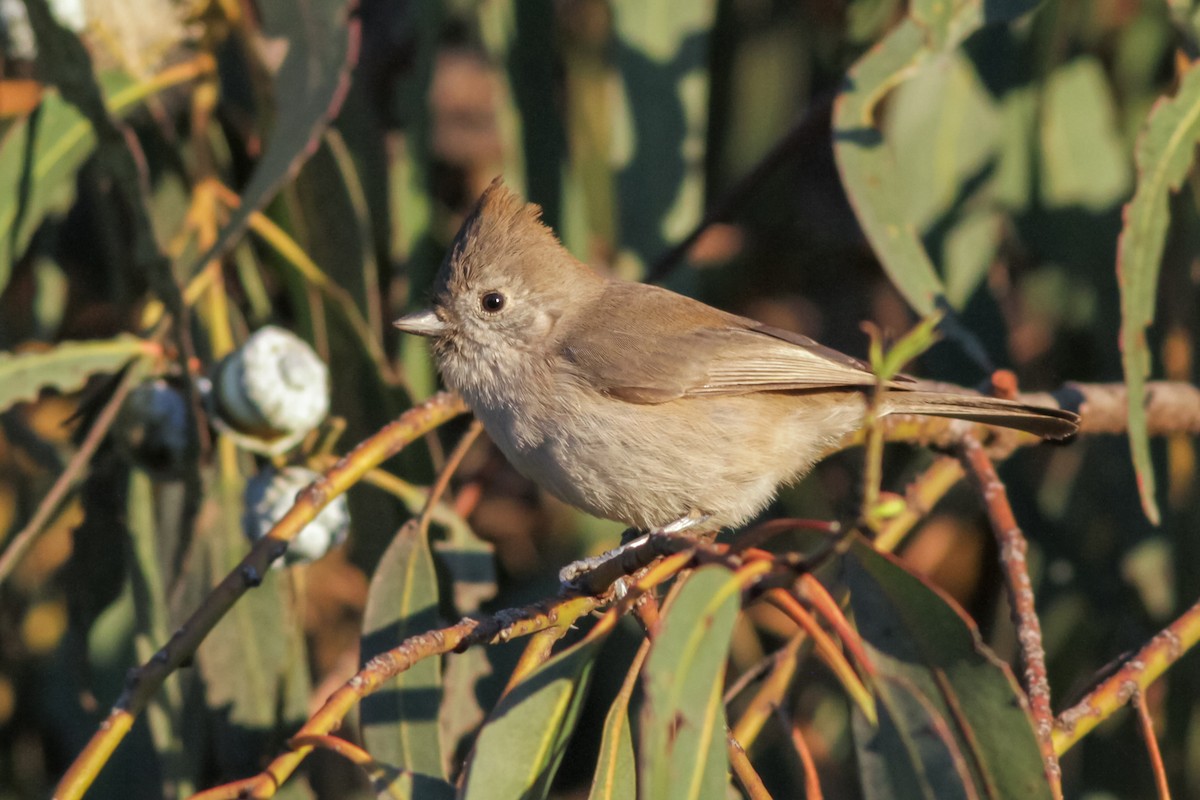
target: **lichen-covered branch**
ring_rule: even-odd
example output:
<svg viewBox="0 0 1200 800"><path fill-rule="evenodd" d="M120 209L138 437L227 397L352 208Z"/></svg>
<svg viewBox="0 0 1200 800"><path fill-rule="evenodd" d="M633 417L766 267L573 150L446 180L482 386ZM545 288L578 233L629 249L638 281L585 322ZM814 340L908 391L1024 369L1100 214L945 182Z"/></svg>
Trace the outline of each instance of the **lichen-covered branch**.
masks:
<svg viewBox="0 0 1200 800"><path fill-rule="evenodd" d="M963 461L982 495L999 548L1000 559L1014 623L1017 629L1024 668L1025 688L1037 738L1051 790L1056 798L1062 798L1061 771L1052 738L1054 719L1051 708L1049 684L1039 618L1036 611L1034 594L1026 563L1027 543L1013 513L1005 488L984 448L977 440L967 439L962 450Z"/></svg>

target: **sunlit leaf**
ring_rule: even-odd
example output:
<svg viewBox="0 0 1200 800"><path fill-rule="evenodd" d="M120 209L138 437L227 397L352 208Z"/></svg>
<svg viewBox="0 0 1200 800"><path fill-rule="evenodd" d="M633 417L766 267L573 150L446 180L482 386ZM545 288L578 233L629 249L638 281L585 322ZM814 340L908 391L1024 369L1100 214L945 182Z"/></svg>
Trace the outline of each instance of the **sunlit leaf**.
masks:
<svg viewBox="0 0 1200 800"><path fill-rule="evenodd" d="M688 233L700 219L704 206L704 162L708 131L709 93L709 42L717 5L713 0L675 0L651 3L634 0L619 0L613 4L615 59L624 87L614 111L615 142L616 185L619 240L627 258L644 266Z"/></svg>
<svg viewBox="0 0 1200 800"><path fill-rule="evenodd" d="M931 1L915 4L910 17L899 24L851 68L835 104L833 126L835 153L847 196L866 235L887 274L912 307L924 316L933 312L947 292L909 214L909 188L903 180L897 163L915 154L895 151L884 138L877 116L880 102L898 86L939 63L934 57L951 49L984 24L1010 20L1032 9L1037 3L1021 1L984 6L983 0L948 3ZM956 108L946 112L952 120Z"/></svg>
<svg viewBox="0 0 1200 800"><path fill-rule="evenodd" d="M1110 208L1127 196L1130 183L1130 164L1116 126L1115 102L1099 58L1080 57L1058 68L1047 79L1042 102L1040 131L1041 141L1042 200L1050 207L1079 207L1092 211L1101 211Z"/></svg>
<svg viewBox="0 0 1200 800"><path fill-rule="evenodd" d="M606 716L599 753L588 800L617 800L636 796L637 778L634 750L631 732L630 701L643 660L641 654L646 651L642 649L631 665L621 689L616 696Z"/></svg>
<svg viewBox="0 0 1200 800"><path fill-rule="evenodd" d="M365 745L375 759L388 766L441 778L445 776L438 732L438 702L442 690L439 659L423 659L362 702L362 729ZM399 531L385 552L372 578L364 613L361 658L363 662L382 652L395 647L408 637L437 627L438 586L431 551L414 520Z"/></svg>
<svg viewBox="0 0 1200 800"><path fill-rule="evenodd" d="M723 695L729 645L740 602L740 583L728 569L714 565L698 569L665 608L661 628L652 646L644 672L645 700L640 727L639 760L640 796L677 800L695 800L723 796L727 784L726 725Z"/></svg>
<svg viewBox="0 0 1200 800"><path fill-rule="evenodd" d="M159 353L157 344L129 335L122 335L112 339L80 342L65 342L46 349L19 353L0 352L0 412L19 402L35 400L42 389L51 388L64 392L73 392L82 388L90 376L95 374L116 372L134 359L149 357Z"/></svg>
<svg viewBox="0 0 1200 800"><path fill-rule="evenodd" d="M503 697L480 732L474 751L467 764L465 782L460 796L469 800L491 800L495 798L521 798L525 800L546 797L561 760L587 690L603 637L581 641L547 661Z"/></svg>

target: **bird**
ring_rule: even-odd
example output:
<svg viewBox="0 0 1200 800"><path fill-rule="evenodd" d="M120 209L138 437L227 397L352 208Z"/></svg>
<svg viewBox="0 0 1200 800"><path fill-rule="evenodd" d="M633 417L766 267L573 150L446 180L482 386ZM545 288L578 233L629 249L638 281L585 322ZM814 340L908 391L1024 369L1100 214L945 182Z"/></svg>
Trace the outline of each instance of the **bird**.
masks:
<svg viewBox="0 0 1200 800"><path fill-rule="evenodd" d="M730 313L661 287L604 276L571 255L541 218L540 207L522 200L498 178L485 190L459 230L434 280L431 306L394 322L401 331L430 338L437 367L446 386L461 395L501 452L516 469L562 501L590 513L644 531L718 530L742 525L763 511L781 486L801 479L830 448L863 425L869 398L879 382L867 364L804 336ZM876 413L944 416L1017 429L1050 439L1062 439L1076 432L1078 417L1069 411L965 393L926 391L904 376L887 382Z"/></svg>

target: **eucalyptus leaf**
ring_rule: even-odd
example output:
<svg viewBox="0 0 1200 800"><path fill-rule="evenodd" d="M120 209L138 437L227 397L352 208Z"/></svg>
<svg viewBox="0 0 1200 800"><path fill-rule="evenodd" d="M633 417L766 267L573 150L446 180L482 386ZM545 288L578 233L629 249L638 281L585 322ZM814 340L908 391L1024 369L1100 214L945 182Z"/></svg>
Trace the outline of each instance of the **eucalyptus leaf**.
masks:
<svg viewBox="0 0 1200 800"><path fill-rule="evenodd" d="M639 754L639 796L676 800L695 800L723 796L728 782L728 760L726 750L726 723L723 697L727 658L734 625L740 605L741 582L727 569L713 564L695 571L664 610L661 628L652 645L644 672L645 702L641 716Z"/></svg>
<svg viewBox="0 0 1200 800"><path fill-rule="evenodd" d="M466 775L460 796L468 800L531 800L547 796L586 695L595 661L604 638L598 637L584 640L550 659L512 689L501 699L480 732L466 769Z"/></svg>
<svg viewBox="0 0 1200 800"><path fill-rule="evenodd" d="M42 389L51 388L63 392L74 392L82 388L93 374L117 372L133 360L150 357L160 352L157 345L131 335L122 335L107 340L64 342L46 349L14 353L0 352L0 411L6 410L16 403L35 400Z"/></svg>
<svg viewBox="0 0 1200 800"><path fill-rule="evenodd" d="M1135 194L1124 210L1124 226L1118 242L1118 277L1121 294L1122 316L1120 342L1128 394L1128 430L1143 508L1149 520L1157 524L1161 517L1155 496L1156 486L1150 453L1144 400L1146 379L1150 372L1150 354L1146 339L1146 330L1154 320L1159 271L1170 221L1169 195L1180 189L1194 162L1196 142L1200 140L1200 69L1192 68L1184 77L1175 96L1161 101L1154 107L1139 138L1136 155L1138 177Z"/></svg>
<svg viewBox="0 0 1200 800"><path fill-rule="evenodd" d="M438 710L442 687L440 662L435 657L419 661L388 684L363 700L361 721L364 743L374 758L389 767L440 778L446 777L438 732ZM437 628L438 583L432 556L427 540L414 520L399 531L385 552L371 580L364 616L361 658L364 663L376 655L397 646L408 637Z"/></svg>
<svg viewBox="0 0 1200 800"><path fill-rule="evenodd" d="M946 597L901 567L893 557L878 552L858 538L846 560L846 580L851 592L851 605L863 640L878 672L880 723L874 729L862 719L855 722L855 741L864 791L871 800L887 798L1017 797L1032 800L1052 797L1025 700L1009 668L984 645L973 622Z"/></svg>

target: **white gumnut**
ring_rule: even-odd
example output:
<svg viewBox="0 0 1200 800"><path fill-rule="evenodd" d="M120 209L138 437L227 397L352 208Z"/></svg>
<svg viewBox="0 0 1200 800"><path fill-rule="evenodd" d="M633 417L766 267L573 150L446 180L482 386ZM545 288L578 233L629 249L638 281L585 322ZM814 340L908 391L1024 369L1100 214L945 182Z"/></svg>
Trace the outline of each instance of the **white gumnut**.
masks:
<svg viewBox="0 0 1200 800"><path fill-rule="evenodd" d="M287 330L268 325L253 334L240 348L225 359L219 368L214 382L218 410L224 422L236 431L261 438L297 441L322 422L328 413L330 401L329 370L310 345Z"/></svg>
<svg viewBox="0 0 1200 800"><path fill-rule="evenodd" d="M300 466L291 466L279 471L269 466L249 481L245 490L244 531L252 543L264 537L293 505L299 492L319 477L317 473ZM343 494L332 501L290 542L286 553L273 563L274 567L311 562L320 558L345 539L350 525L349 506Z"/></svg>

